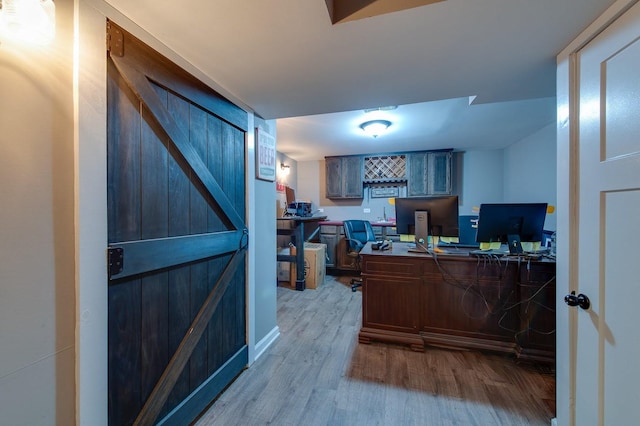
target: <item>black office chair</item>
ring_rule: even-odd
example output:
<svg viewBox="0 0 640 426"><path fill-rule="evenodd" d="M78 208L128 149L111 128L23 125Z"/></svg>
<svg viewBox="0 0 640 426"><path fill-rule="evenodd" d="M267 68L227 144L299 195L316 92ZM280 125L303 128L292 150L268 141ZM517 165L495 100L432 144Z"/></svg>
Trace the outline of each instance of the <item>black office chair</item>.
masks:
<svg viewBox="0 0 640 426"><path fill-rule="evenodd" d="M346 242L346 251L347 256L354 258L354 265L359 275L361 271L360 262L360 252L368 241L377 241L372 227L369 221L363 220L347 220L343 222L344 231ZM350 282L353 293L355 292L357 287L362 286L362 279L358 277L351 280Z"/></svg>

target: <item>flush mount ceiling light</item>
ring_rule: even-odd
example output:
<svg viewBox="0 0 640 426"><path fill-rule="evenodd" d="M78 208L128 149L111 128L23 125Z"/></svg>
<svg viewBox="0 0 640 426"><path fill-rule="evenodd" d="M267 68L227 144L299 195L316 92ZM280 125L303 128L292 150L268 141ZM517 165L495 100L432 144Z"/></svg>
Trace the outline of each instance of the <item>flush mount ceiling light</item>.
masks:
<svg viewBox="0 0 640 426"><path fill-rule="evenodd" d="M376 138L380 135L383 134L392 123L387 120L371 120L360 124L360 127L366 134Z"/></svg>
<svg viewBox="0 0 640 426"><path fill-rule="evenodd" d="M377 111L389 111L397 109L397 106L392 106L394 105L390 106L385 106L373 108L365 109L364 112L367 113Z"/></svg>
<svg viewBox="0 0 640 426"><path fill-rule="evenodd" d="M29 43L43 45L49 44L53 39L55 35L55 5L53 0L0 0L0 38Z"/></svg>

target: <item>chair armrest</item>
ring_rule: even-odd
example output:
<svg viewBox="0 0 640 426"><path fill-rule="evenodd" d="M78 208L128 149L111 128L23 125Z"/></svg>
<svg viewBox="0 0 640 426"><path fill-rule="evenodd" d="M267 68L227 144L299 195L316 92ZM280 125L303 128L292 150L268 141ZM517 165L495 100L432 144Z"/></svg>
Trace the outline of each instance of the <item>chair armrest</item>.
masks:
<svg viewBox="0 0 640 426"><path fill-rule="evenodd" d="M345 237L345 239L349 245L350 247L353 242L354 247L355 245L355 250L358 252L362 250L363 247L364 249L365 244L364 244L360 241L356 239L353 239Z"/></svg>

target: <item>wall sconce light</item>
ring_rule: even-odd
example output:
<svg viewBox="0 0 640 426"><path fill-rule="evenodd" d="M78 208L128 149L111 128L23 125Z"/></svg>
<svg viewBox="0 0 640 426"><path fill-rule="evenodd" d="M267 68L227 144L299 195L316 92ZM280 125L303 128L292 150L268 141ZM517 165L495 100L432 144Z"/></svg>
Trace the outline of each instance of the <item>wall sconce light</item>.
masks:
<svg viewBox="0 0 640 426"><path fill-rule="evenodd" d="M371 120L360 124L360 128L367 134L375 138L384 133L392 123L387 120Z"/></svg>
<svg viewBox="0 0 640 426"><path fill-rule="evenodd" d="M290 165L289 165L282 163L281 162L280 166L282 174L286 176L287 175L289 175L290 171Z"/></svg>
<svg viewBox="0 0 640 426"><path fill-rule="evenodd" d="M33 44L44 45L48 44L54 39L55 33L55 5L53 0L0 0L0 39L4 39Z"/></svg>

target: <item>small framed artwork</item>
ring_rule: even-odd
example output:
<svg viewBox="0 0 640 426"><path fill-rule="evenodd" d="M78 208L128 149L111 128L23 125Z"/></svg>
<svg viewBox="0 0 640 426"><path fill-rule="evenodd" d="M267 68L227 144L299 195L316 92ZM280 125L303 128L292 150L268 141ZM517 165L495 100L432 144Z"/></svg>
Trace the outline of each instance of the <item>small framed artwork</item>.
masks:
<svg viewBox="0 0 640 426"><path fill-rule="evenodd" d="M256 153L256 176L258 179L270 181L275 181L276 175L276 153L275 138L257 126L256 131L256 145L255 149Z"/></svg>
<svg viewBox="0 0 640 426"><path fill-rule="evenodd" d="M370 194L371 198L391 198L399 196L399 188L396 186L392 187L370 187Z"/></svg>

